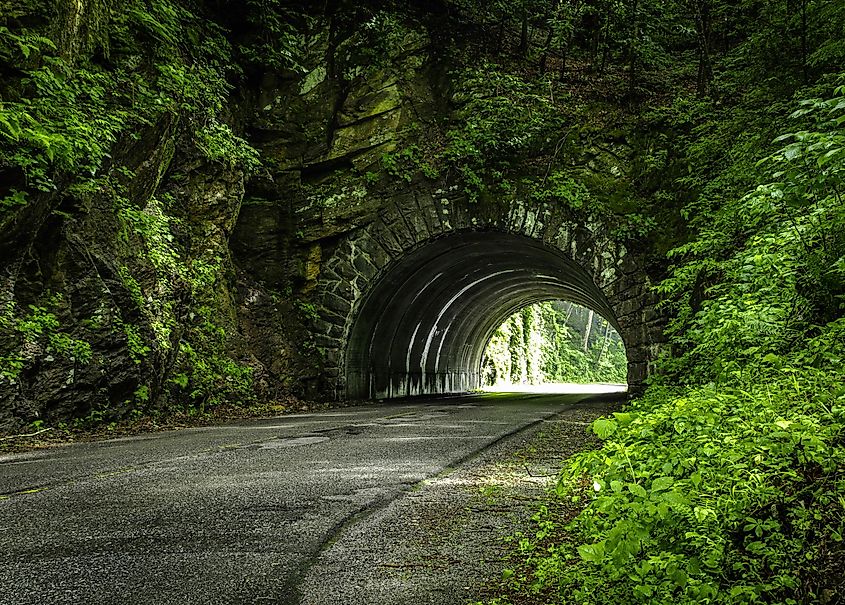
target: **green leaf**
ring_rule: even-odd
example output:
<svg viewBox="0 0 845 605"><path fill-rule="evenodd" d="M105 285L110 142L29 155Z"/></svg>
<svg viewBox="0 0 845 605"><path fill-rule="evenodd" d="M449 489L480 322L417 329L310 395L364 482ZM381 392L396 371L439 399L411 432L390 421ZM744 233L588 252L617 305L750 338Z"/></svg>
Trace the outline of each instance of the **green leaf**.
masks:
<svg viewBox="0 0 845 605"><path fill-rule="evenodd" d="M594 544L588 544L582 545L577 548L578 553L584 561L595 563L597 564L603 561L605 554L605 542L602 541Z"/></svg>
<svg viewBox="0 0 845 605"><path fill-rule="evenodd" d="M18 126L14 125L7 119L2 115L0 115L0 125L5 126L6 131L11 138L16 141L19 139L21 130Z"/></svg>
<svg viewBox="0 0 845 605"><path fill-rule="evenodd" d="M688 506L689 502L687 498L682 494L676 490L672 490L664 492L662 496L665 501L673 505Z"/></svg>
<svg viewBox="0 0 845 605"><path fill-rule="evenodd" d="M624 483L618 480L612 480L610 483L611 490L615 493L621 493L624 487Z"/></svg>
<svg viewBox="0 0 845 605"><path fill-rule="evenodd" d="M621 427L625 427L631 424L638 414L627 412L614 412L613 415L616 420Z"/></svg>
<svg viewBox="0 0 845 605"><path fill-rule="evenodd" d="M663 491L670 488L674 483L674 479L671 477L658 477L652 481L651 492L656 492Z"/></svg>
<svg viewBox="0 0 845 605"><path fill-rule="evenodd" d="M629 491L633 494L642 498L646 498L648 494L644 487L643 487L637 483L631 483L627 485Z"/></svg>
<svg viewBox="0 0 845 605"><path fill-rule="evenodd" d="M602 439L606 439L616 431L618 427L617 423L612 420L604 418L600 418L593 422L592 428L595 434Z"/></svg>

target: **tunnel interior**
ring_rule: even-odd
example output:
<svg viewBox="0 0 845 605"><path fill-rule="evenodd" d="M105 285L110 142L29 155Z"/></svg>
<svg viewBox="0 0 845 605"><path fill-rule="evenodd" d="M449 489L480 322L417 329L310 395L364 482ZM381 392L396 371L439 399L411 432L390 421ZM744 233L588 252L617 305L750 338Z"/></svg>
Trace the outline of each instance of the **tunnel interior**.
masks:
<svg viewBox="0 0 845 605"><path fill-rule="evenodd" d="M567 300L592 309L619 330L612 308L588 272L559 251L529 237L501 232L462 232L432 240L394 262L363 298L357 310L349 337L345 359L347 396L356 399L381 399L426 394L463 392L481 387L481 361L486 345L492 334L511 314L527 305L553 299Z"/></svg>

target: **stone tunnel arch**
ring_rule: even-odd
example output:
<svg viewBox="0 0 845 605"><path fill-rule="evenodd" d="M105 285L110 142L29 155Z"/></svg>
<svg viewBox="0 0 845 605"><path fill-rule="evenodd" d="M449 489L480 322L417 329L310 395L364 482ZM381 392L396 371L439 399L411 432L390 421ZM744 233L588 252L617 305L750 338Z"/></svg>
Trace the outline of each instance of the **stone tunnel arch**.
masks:
<svg viewBox="0 0 845 605"><path fill-rule="evenodd" d="M631 391L638 391L661 347L663 318L657 311L641 255L633 254L609 235L609 225L572 214L569 210L548 206L533 207L516 202L506 215L448 196L407 194L396 199L389 210L370 223L347 233L323 260L317 287L321 310L315 326L317 343L325 355L325 390L334 399L386 398L429 393L461 392L480 386L480 361L491 333L512 313L525 305L552 299L565 299L593 309L612 324L624 341L628 358L628 383Z"/></svg>
<svg viewBox="0 0 845 605"><path fill-rule="evenodd" d="M386 398L421 394L467 391L481 386L481 358L492 332L511 314L525 305L551 299L565 299L596 310L616 327L617 323L607 299L585 270L556 250L526 236L492 231L488 232L457 232L431 241L404 256L373 286L359 306L349 335L345 357L345 377L347 396L354 398Z"/></svg>

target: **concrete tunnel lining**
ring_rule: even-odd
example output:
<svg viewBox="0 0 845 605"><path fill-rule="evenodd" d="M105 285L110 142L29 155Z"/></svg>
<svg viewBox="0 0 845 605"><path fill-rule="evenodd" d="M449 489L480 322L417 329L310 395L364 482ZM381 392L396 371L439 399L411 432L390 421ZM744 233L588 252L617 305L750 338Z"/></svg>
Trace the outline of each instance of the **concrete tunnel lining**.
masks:
<svg viewBox="0 0 845 605"><path fill-rule="evenodd" d="M356 310L345 355L347 396L351 398L388 398L423 394L461 392L481 386L481 357L492 333L509 316L524 306L545 300L564 299L593 309L618 329L612 308L587 271L559 251L529 237L509 233L469 231L449 235L427 242L391 264L364 297Z"/></svg>

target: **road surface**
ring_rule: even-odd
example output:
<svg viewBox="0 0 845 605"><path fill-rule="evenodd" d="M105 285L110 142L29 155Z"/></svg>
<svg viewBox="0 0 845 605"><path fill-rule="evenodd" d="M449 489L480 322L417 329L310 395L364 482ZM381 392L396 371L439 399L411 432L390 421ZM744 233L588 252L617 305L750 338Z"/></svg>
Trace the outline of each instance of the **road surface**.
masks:
<svg viewBox="0 0 845 605"><path fill-rule="evenodd" d="M279 604L346 603L355 597L339 597L337 585L354 583L358 554L374 544L388 551L419 531L411 522L419 517L436 518L449 494L430 500L430 512L404 521L401 503L430 483L550 419L588 408L591 418L605 411L613 397L584 395L488 394L457 398L393 403L85 443L0 456L0 601L3 605L79 603L275 603ZM436 603L460 602L461 594L450 594L449 581L443 580ZM394 586L384 603L402 603L402 587ZM392 515L397 531L385 530L386 515Z"/></svg>

